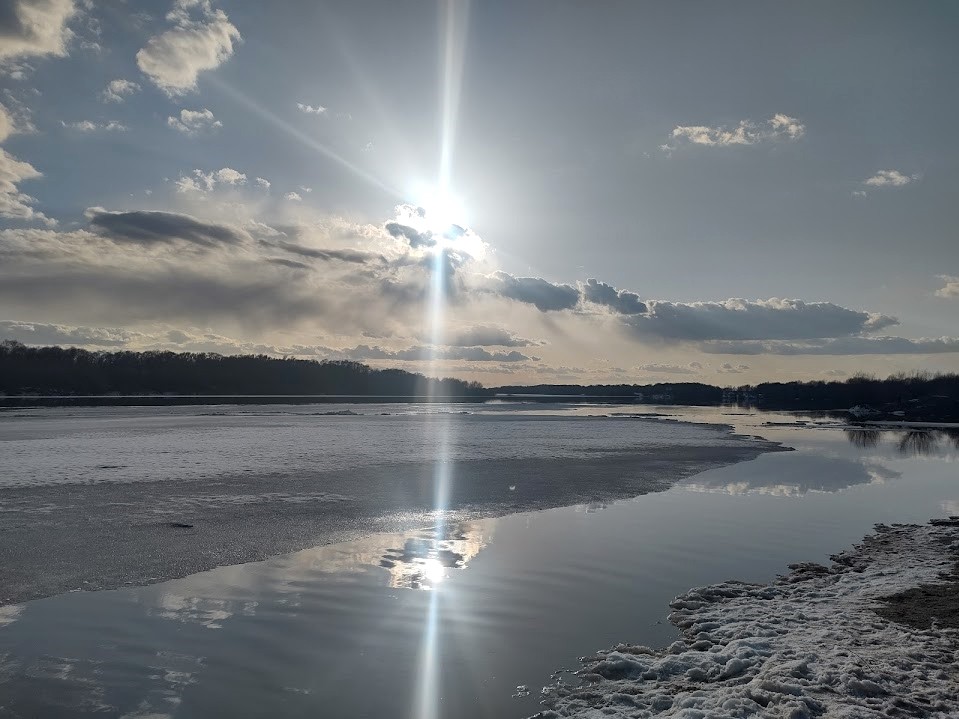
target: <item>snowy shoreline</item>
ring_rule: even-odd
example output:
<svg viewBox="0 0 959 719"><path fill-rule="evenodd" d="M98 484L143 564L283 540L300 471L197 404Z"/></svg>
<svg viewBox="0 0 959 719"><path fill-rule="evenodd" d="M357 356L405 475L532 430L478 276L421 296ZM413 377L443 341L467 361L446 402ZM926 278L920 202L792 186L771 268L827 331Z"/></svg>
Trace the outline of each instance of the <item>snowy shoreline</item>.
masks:
<svg viewBox="0 0 959 719"><path fill-rule="evenodd" d="M959 554L959 519L936 520L927 525L881 525L860 544L833 557L831 568L812 563L790 564L791 572L766 585L730 581L691 590L673 600L670 621L682 630L682 638L663 650L624 644L585 659L581 687L560 682L546 690L540 719L619 717L673 717L685 719L718 719L722 717L765 717L791 719L810 717L954 717L959 715L959 630L955 616L959 595L956 572Z"/></svg>

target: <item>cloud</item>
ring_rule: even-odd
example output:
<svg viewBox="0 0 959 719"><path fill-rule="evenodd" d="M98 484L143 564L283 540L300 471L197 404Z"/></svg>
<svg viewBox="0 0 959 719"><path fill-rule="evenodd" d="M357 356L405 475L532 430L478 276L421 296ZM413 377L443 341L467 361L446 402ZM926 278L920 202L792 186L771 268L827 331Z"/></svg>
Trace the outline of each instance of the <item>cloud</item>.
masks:
<svg viewBox="0 0 959 719"><path fill-rule="evenodd" d="M405 245L399 245L378 225L357 225L330 217L321 225L299 225L278 230L249 220L233 223L141 209L115 212L93 207L87 212L90 227L65 231L34 229L0 230L0 305L9 316L22 317L29 311L35 318L85 326L94 318L102 326L187 321L195 325L237 328L263 336L280 328L286 331L330 332L341 337L417 335L422 331L423 305L430 288L430 268ZM347 242L363 242L363 249L343 246Z"/></svg>
<svg viewBox="0 0 959 719"><path fill-rule="evenodd" d="M110 132L115 131L120 132L124 132L128 130L126 126L116 121L97 122L85 120L71 123L61 121L62 127L84 133L91 133L99 131L105 131Z"/></svg>
<svg viewBox="0 0 959 719"><path fill-rule="evenodd" d="M846 337L812 340L800 342L778 341L753 341L737 342L721 341L700 343L699 350L712 354L741 355L833 355L837 356L848 355L937 354L959 352L959 338L951 337L912 339L889 336L883 337Z"/></svg>
<svg viewBox="0 0 959 719"><path fill-rule="evenodd" d="M893 169L891 170L881 170L871 177L863 180L863 184L867 186L876 188L885 187L900 187L920 179L920 175L916 174L912 175L906 175L897 170Z"/></svg>
<svg viewBox="0 0 959 719"><path fill-rule="evenodd" d="M126 79L113 79L100 94L100 97L103 102L114 103L122 103L128 97L140 90L141 86L137 83Z"/></svg>
<svg viewBox="0 0 959 719"><path fill-rule="evenodd" d="M529 304L544 312L572 309L578 304L580 297L579 289L569 285L551 283L544 279L533 277L517 277L498 270L486 278L486 290L502 297Z"/></svg>
<svg viewBox="0 0 959 719"><path fill-rule="evenodd" d="M618 313L626 315L644 313L649 309L639 298L637 294L623 290L619 290L607 284L591 278L582 287L583 297L586 301L609 307Z"/></svg>
<svg viewBox="0 0 959 719"><path fill-rule="evenodd" d="M805 133L805 126L797 119L778 112L769 120L759 123L748 120L741 120L735 128L703 126L675 126L670 135L670 139L673 144L665 144L660 148L667 151L675 149L678 145L683 144L712 147L747 146L770 142L799 140Z"/></svg>
<svg viewBox="0 0 959 719"><path fill-rule="evenodd" d="M292 201L298 201L296 202L302 201L302 197L296 192L291 191L285 195L285 199Z"/></svg>
<svg viewBox="0 0 959 719"><path fill-rule="evenodd" d="M693 362L686 365L680 365L653 363L649 364L639 365L635 369L643 372L658 373L693 375L701 373L702 369L702 365L697 362Z"/></svg>
<svg viewBox="0 0 959 719"><path fill-rule="evenodd" d="M99 207L87 209L86 215L92 228L103 236L115 240L134 243L147 246L159 243L171 243L178 240L197 245L209 247L222 244L235 245L243 243L247 238L242 232L228 226L201 221L189 215L157 211L145 211L111 212Z"/></svg>
<svg viewBox="0 0 959 719"><path fill-rule="evenodd" d="M67 47L73 35L67 26L69 21L77 14L77 8L73 0L7 0L0 5L0 61L21 58L50 55L63 57L67 54Z"/></svg>
<svg viewBox="0 0 959 719"><path fill-rule="evenodd" d="M436 242L433 237L432 232L428 231L421 232L410 226L402 224L398 222L389 222L385 224L385 228L390 235L396 238L405 238L409 243L412 248L429 247L435 246Z"/></svg>
<svg viewBox="0 0 959 719"><path fill-rule="evenodd" d="M453 360L479 362L503 362L510 363L532 361L537 361L536 357L531 357L514 350L507 352L491 352L482 347L437 347L426 345L421 345L399 350L385 349L377 346L359 345L353 348L338 351L335 355L359 361L368 360L397 360L402 361Z"/></svg>
<svg viewBox="0 0 959 719"><path fill-rule="evenodd" d="M42 177L42 173L29 163L12 156L0 146L0 217L15 220L31 222L39 221L51 226L57 222L31 207L36 202L35 198L20 191L18 186L20 182ZM10 135L25 129L2 103L0 105L0 143L6 140Z"/></svg>
<svg viewBox="0 0 959 719"><path fill-rule="evenodd" d="M319 115L327 113L327 108L319 105L315 106L297 102L296 105L299 111L308 114L312 114Z"/></svg>
<svg viewBox="0 0 959 719"><path fill-rule="evenodd" d="M297 255L327 261L340 261L349 263L362 264L382 258L372 253L358 250L342 249L311 248L287 241L281 240L275 243L276 247Z"/></svg>
<svg viewBox="0 0 959 719"><path fill-rule="evenodd" d="M209 109L195 110L181 109L179 118L174 116L169 116L167 122L168 126L185 134L193 136L205 131L209 131L222 127L222 122L216 119L213 113Z"/></svg>
<svg viewBox="0 0 959 719"><path fill-rule="evenodd" d="M0 339L10 339L30 345L67 345L113 347L121 347L144 337L142 333L116 328L73 327L65 325L18 321L0 320Z"/></svg>
<svg viewBox="0 0 959 719"><path fill-rule="evenodd" d="M256 185L262 189L269 190L271 186L271 182L264 178L260 177L256 177L255 180Z"/></svg>
<svg viewBox="0 0 959 719"><path fill-rule="evenodd" d="M542 345L542 342L519 337L504 328L491 325L477 325L457 332L448 342L449 345L462 347L475 346L529 347Z"/></svg>
<svg viewBox="0 0 959 719"><path fill-rule="evenodd" d="M181 176L175 183L178 192L183 193L193 192L203 194L211 192L218 186L227 185L234 187L244 185L247 179L246 175L232 168L228 167L206 173L196 168L190 176Z"/></svg>
<svg viewBox="0 0 959 719"><path fill-rule="evenodd" d="M136 56L138 67L155 85L172 98L196 90L198 75L202 72L215 69L231 57L234 51L234 43L242 40L240 33L221 9L213 10L209 2L202 0L176 0L173 9L166 18L175 26L149 40Z"/></svg>
<svg viewBox="0 0 959 719"><path fill-rule="evenodd" d="M944 286L935 292L935 296L942 298L959 298L959 277L944 275L940 275L939 278L945 282Z"/></svg>
<svg viewBox="0 0 959 719"><path fill-rule="evenodd" d="M750 369L750 365L740 364L735 366L730 363L723 363L720 367L716 369L716 372L720 374L738 374Z"/></svg>
<svg viewBox="0 0 959 719"><path fill-rule="evenodd" d="M639 336L681 341L724 340L807 339L850 336L879 330L899 323L895 317L853 310L829 302L806 302L796 299L772 299L754 301L738 298L723 301L683 303L646 300L646 313L623 314L623 322Z"/></svg>

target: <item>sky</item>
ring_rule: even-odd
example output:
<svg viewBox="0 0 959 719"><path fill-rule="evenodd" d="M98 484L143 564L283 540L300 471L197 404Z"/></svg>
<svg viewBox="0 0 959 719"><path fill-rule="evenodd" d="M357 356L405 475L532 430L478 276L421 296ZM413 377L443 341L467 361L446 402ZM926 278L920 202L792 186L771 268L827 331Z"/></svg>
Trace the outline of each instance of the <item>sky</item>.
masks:
<svg viewBox="0 0 959 719"><path fill-rule="evenodd" d="M343 359L476 380L485 384L705 382L723 385L926 370L959 372L959 92L959 5L951 2L603 2L436 0L426 2L178 0L5 0L0 6L0 338L101 350L152 349Z"/></svg>

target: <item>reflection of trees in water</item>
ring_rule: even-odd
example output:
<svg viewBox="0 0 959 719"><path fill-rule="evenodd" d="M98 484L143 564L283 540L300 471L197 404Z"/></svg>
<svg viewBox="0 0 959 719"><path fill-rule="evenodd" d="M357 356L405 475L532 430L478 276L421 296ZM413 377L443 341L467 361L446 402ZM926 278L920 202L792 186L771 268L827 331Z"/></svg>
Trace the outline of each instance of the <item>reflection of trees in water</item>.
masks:
<svg viewBox="0 0 959 719"><path fill-rule="evenodd" d="M914 430L902 433L898 442L898 448L901 454L912 456L925 455L932 454L938 447L939 441L938 432L919 430Z"/></svg>
<svg viewBox="0 0 959 719"><path fill-rule="evenodd" d="M895 432L896 444L899 453L908 456L930 455L938 451L942 442L950 442L954 448L959 449L959 428L929 429L917 429ZM850 428L844 430L847 440L856 447L864 449L874 448L880 444L883 429Z"/></svg>
<svg viewBox="0 0 959 719"><path fill-rule="evenodd" d="M872 429L846 429L845 432L848 441L855 446L861 448L874 448L879 444L881 436L881 431Z"/></svg>

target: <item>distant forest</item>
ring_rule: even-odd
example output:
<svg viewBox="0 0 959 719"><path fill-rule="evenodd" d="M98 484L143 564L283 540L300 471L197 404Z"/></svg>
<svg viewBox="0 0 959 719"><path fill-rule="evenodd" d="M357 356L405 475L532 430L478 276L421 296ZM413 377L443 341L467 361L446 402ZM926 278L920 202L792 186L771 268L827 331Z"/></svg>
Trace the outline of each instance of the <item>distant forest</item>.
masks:
<svg viewBox="0 0 959 719"><path fill-rule="evenodd" d="M415 397L430 394L446 398L485 399L491 394L478 383L452 379L429 379L421 375L397 369L374 369L360 363L347 361L322 362L298 359L280 359L264 355L223 356L215 353L177 353L165 351L144 351L93 352L81 349L55 347L29 347L14 341L0 341L0 392L9 395L106 395L169 394L192 395L310 395L314 394Z"/></svg>
<svg viewBox="0 0 959 719"><path fill-rule="evenodd" d="M93 352L76 348L32 347L10 340L0 342L0 394L11 395L340 395L418 398L429 396L478 402L497 396L514 396L546 401L580 401L591 400L688 405L712 405L733 404L772 410L827 411L859 407L863 418L945 421L959 421L959 374L895 374L885 380L859 374L844 381L771 383L724 388L701 383L506 386L491 388L457 379L431 379L399 369L374 369L358 362L281 359L265 355L224 356L212 353L177 353L166 351Z"/></svg>
<svg viewBox="0 0 959 719"><path fill-rule="evenodd" d="M959 374L897 373L883 380L866 375L856 375L843 381L774 382L723 388L699 383L685 383L646 385L556 385L512 386L496 388L495 393L511 395L544 395L587 398L601 398L685 405L708 405L731 404L770 410L822 411L847 409L858 407L861 418L924 421L959 421Z"/></svg>

